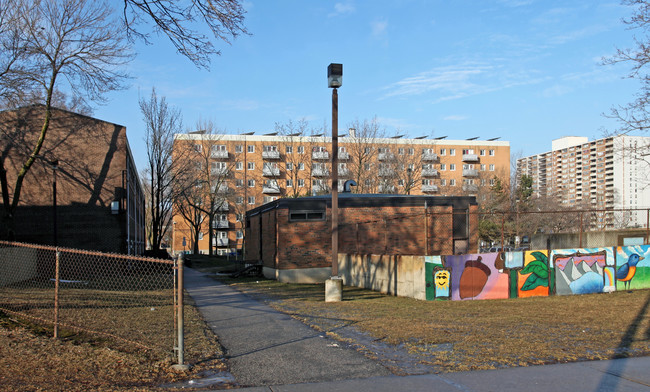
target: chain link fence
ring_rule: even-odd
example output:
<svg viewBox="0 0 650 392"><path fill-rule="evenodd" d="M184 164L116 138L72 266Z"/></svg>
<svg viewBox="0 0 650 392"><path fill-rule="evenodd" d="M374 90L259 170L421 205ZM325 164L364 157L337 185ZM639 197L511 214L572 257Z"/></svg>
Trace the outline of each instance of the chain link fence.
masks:
<svg viewBox="0 0 650 392"><path fill-rule="evenodd" d="M123 351L144 351L160 359L172 354L177 343L175 315L176 295L176 269L173 261L53 247L0 241L0 312L51 328L55 337L68 337L91 336L94 341L100 341Z"/></svg>
<svg viewBox="0 0 650 392"><path fill-rule="evenodd" d="M479 213L479 252L483 253L498 250L517 250L591 248L641 244L650 242L650 209L567 210L549 211L515 211Z"/></svg>

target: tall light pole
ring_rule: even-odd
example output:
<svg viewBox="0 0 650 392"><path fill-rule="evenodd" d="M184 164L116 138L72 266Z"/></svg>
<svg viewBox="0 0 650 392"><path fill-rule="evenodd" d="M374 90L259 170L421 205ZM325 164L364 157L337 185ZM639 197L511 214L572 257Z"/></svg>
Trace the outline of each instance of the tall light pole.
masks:
<svg viewBox="0 0 650 392"><path fill-rule="evenodd" d="M337 88L342 86L342 64L331 63L328 67L328 87L332 89L332 180L331 185L332 201L331 205L332 227L332 272L331 277L326 283L325 301L330 302L341 301L342 297L342 281L338 274L338 95Z"/></svg>

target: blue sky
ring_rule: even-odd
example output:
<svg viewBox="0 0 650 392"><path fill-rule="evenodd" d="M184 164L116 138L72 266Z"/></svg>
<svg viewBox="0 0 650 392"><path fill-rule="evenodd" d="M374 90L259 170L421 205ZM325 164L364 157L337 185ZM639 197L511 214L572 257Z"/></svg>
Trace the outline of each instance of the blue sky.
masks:
<svg viewBox="0 0 650 392"><path fill-rule="evenodd" d="M214 58L209 71L197 69L191 62L178 54L163 37L152 45L136 44L137 57L129 66L132 79L128 90L111 93L107 104L94 110L97 118L125 125L139 170L144 168L143 122L138 107L138 97L148 97L153 86L182 112L185 129L192 129L198 120L210 120L224 133L253 132L259 134L272 132L276 123L305 119L314 127L331 127L331 90L327 88L326 68L331 62L343 63L343 85L339 90L339 129L342 134L352 121L376 118L389 135L400 134L456 139L497 137L510 142L512 158L550 151L552 139L570 135L598 138L618 127L614 121L603 116L611 107L631 101L640 84L625 78L629 65L602 66L601 57L612 55L618 47L631 47L634 33L620 22L633 11L617 1L527 0L444 0L360 1L277 0L273 1L246 1L246 26L252 35L238 37L231 45L221 44L222 56Z"/></svg>

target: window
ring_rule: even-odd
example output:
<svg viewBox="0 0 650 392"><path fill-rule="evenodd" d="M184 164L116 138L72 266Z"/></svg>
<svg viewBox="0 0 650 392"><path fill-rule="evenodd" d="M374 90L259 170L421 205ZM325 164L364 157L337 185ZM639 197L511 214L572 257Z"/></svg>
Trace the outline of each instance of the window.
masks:
<svg viewBox="0 0 650 392"><path fill-rule="evenodd" d="M244 215L245 214L239 213L237 214L236 215L236 221L239 222L243 221Z"/></svg>
<svg viewBox="0 0 650 392"><path fill-rule="evenodd" d="M304 179L298 179L298 187L304 187Z"/></svg>
<svg viewBox="0 0 650 392"><path fill-rule="evenodd" d="M489 156L493 156L495 155L495 151L494 149L490 149L489 152Z"/></svg>
<svg viewBox="0 0 650 392"><path fill-rule="evenodd" d="M449 170L451 171L455 171L456 165L454 164L450 164L449 166Z"/></svg>
<svg viewBox="0 0 650 392"><path fill-rule="evenodd" d="M255 196L248 196L248 204L250 205L254 205L255 203Z"/></svg>
<svg viewBox="0 0 650 392"><path fill-rule="evenodd" d="M247 181L248 187L255 187L255 181L254 179L250 179Z"/></svg>
<svg viewBox="0 0 650 392"><path fill-rule="evenodd" d="M370 154L371 150L371 148L369 147L365 147L364 150L364 154Z"/></svg>
<svg viewBox="0 0 650 392"><path fill-rule="evenodd" d="M286 182L286 187L293 187L293 179L287 179Z"/></svg>
<svg viewBox="0 0 650 392"><path fill-rule="evenodd" d="M490 186L494 186L496 183L495 179L493 178L492 180L491 178L489 182Z"/></svg>
<svg viewBox="0 0 650 392"><path fill-rule="evenodd" d="M325 211L317 210L289 210L289 221L320 221L325 220Z"/></svg>
<svg viewBox="0 0 650 392"><path fill-rule="evenodd" d="M455 151L457 150L453 149L449 149L449 152L450 156L455 156Z"/></svg>
<svg viewBox="0 0 650 392"><path fill-rule="evenodd" d="M236 162L236 170L243 170L243 162Z"/></svg>
<svg viewBox="0 0 650 392"><path fill-rule="evenodd" d="M244 183L244 180L242 179L237 179L236 182L236 187L242 187Z"/></svg>
<svg viewBox="0 0 650 392"><path fill-rule="evenodd" d="M387 148L380 148L382 147L378 148L378 153L381 154L385 154L391 151Z"/></svg>
<svg viewBox="0 0 650 392"><path fill-rule="evenodd" d="M455 186L456 184L456 180L454 179L450 179L449 181L449 185L451 186Z"/></svg>
<svg viewBox="0 0 650 392"><path fill-rule="evenodd" d="M264 196L264 203L268 203L276 200L278 198L274 196Z"/></svg>
<svg viewBox="0 0 650 392"><path fill-rule="evenodd" d="M489 171L493 171L495 170L495 166L494 164L490 164L489 167Z"/></svg>
<svg viewBox="0 0 650 392"><path fill-rule="evenodd" d="M364 170L368 171L369 170L370 170L371 165L369 163L365 163L364 166Z"/></svg>
<svg viewBox="0 0 650 392"><path fill-rule="evenodd" d="M398 154L400 155L404 155L405 151L405 149L403 148L398 148Z"/></svg>
<svg viewBox="0 0 650 392"><path fill-rule="evenodd" d="M247 165L248 170L254 170L255 168L255 162L248 162Z"/></svg>
<svg viewBox="0 0 650 392"><path fill-rule="evenodd" d="M407 152L409 156L410 155L414 155L414 148L408 148Z"/></svg>
<svg viewBox="0 0 650 392"><path fill-rule="evenodd" d="M293 146L286 146L286 151L285 149L286 154L290 154L293 153Z"/></svg>
<svg viewBox="0 0 650 392"><path fill-rule="evenodd" d="M441 178L440 183L442 186L446 186L447 182L446 179L442 179Z"/></svg>
<svg viewBox="0 0 650 392"><path fill-rule="evenodd" d="M403 179L399 179L398 182L398 186L404 186L404 182L405 183Z"/></svg>
<svg viewBox="0 0 650 392"><path fill-rule="evenodd" d="M440 170L442 171L446 171L446 164L440 164Z"/></svg>
<svg viewBox="0 0 650 392"><path fill-rule="evenodd" d="M427 179L422 179L422 185L433 185L433 180Z"/></svg>
<svg viewBox="0 0 650 392"><path fill-rule="evenodd" d="M236 204L243 204L244 201L243 196L237 196L236 199Z"/></svg>
<svg viewBox="0 0 650 392"><path fill-rule="evenodd" d="M371 186L371 184L372 184L370 179L366 179L364 183L365 183L366 186Z"/></svg>
<svg viewBox="0 0 650 392"><path fill-rule="evenodd" d="M300 162L302 163L298 163L298 170L304 170L305 166L304 167L304 163Z"/></svg>
<svg viewBox="0 0 650 392"><path fill-rule="evenodd" d="M235 152L238 153L242 153L243 151L243 145L236 145L235 148Z"/></svg>
<svg viewBox="0 0 650 392"><path fill-rule="evenodd" d="M478 152L480 152L480 156L485 156L486 154L486 150L484 149L482 149Z"/></svg>
<svg viewBox="0 0 650 392"><path fill-rule="evenodd" d="M236 233L236 238L239 239L243 239L243 234L242 230L237 230Z"/></svg>
<svg viewBox="0 0 650 392"><path fill-rule="evenodd" d="M253 145L248 145L247 148L247 152L250 153L254 153L255 151L255 146Z"/></svg>
<svg viewBox="0 0 650 392"><path fill-rule="evenodd" d="M196 152L200 153L202 150L202 145L200 144L194 144L193 146L193 150Z"/></svg>
<svg viewBox="0 0 650 392"><path fill-rule="evenodd" d="M213 145L211 148L212 152L223 152L227 151L226 146L227 145Z"/></svg>
<svg viewBox="0 0 650 392"><path fill-rule="evenodd" d="M480 170L483 171L487 170L486 169L486 165L485 164L481 164L480 166Z"/></svg>
<svg viewBox="0 0 650 392"><path fill-rule="evenodd" d="M444 148L440 149L440 154L441 156L445 156L446 154L446 150L447 149Z"/></svg>
<svg viewBox="0 0 650 392"><path fill-rule="evenodd" d="M294 166L295 165L291 162L287 162L286 165L286 170L291 171L293 170Z"/></svg>
<svg viewBox="0 0 650 392"><path fill-rule="evenodd" d="M203 240L203 236L204 236L202 232L199 232L198 234L198 238L199 240Z"/></svg>
<svg viewBox="0 0 650 392"><path fill-rule="evenodd" d="M474 150L472 149L463 149L462 152L463 155L472 154L474 154Z"/></svg>
<svg viewBox="0 0 650 392"><path fill-rule="evenodd" d="M297 150L298 154L304 154L304 146L298 146Z"/></svg>

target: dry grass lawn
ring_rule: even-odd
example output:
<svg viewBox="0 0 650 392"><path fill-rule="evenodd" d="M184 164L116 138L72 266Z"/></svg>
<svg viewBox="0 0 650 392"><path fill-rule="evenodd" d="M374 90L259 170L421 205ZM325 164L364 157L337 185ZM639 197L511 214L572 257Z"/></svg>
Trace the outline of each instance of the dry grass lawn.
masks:
<svg viewBox="0 0 650 392"><path fill-rule="evenodd" d="M362 289L345 287L342 303L324 303L324 285L295 285L266 280L231 281L226 282L241 290L265 300L274 307L335 336L342 327L351 326L370 335L374 340L404 347L419 358L420 362L442 372L532 365L574 361L650 355L650 290L576 296L559 296L504 300L462 301L426 301L388 296Z"/></svg>

